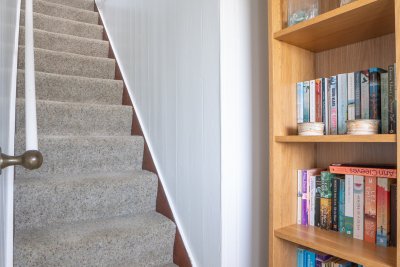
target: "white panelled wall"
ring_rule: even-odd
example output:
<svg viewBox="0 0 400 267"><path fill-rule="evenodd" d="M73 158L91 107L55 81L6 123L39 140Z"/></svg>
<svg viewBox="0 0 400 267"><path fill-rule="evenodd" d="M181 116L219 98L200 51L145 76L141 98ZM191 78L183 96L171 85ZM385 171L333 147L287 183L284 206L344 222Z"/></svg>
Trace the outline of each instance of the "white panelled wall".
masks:
<svg viewBox="0 0 400 267"><path fill-rule="evenodd" d="M2 152L14 156L15 110L16 68L18 32L19 9L20 1L16 0L0 0L0 145ZM11 167L3 171L0 177L0 267L12 267L13 263L13 254L12 250L13 246L13 175L13 168Z"/></svg>

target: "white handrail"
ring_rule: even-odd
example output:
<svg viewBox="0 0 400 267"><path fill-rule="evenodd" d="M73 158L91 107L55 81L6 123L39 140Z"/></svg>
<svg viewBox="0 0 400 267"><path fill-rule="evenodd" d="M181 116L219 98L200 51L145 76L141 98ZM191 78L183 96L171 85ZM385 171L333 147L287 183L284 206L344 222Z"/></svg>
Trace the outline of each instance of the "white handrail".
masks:
<svg viewBox="0 0 400 267"><path fill-rule="evenodd" d="M25 104L26 142L26 151L34 150L38 150L37 118L36 109L36 101L35 78L34 51L33 24L33 5L32 0L26 0L25 5Z"/></svg>

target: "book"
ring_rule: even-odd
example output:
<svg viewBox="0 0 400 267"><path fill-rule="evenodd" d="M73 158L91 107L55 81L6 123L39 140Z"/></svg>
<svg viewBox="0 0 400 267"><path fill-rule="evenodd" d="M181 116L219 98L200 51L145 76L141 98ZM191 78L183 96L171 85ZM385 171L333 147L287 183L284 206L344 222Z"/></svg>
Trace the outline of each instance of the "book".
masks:
<svg viewBox="0 0 400 267"><path fill-rule="evenodd" d="M338 222L339 218L339 195L340 179L338 176L334 176L332 182L332 226L332 230L337 231L339 230L339 226Z"/></svg>
<svg viewBox="0 0 400 267"><path fill-rule="evenodd" d="M330 125L329 122L329 97L330 93L329 88L329 79L327 78L323 78L322 81L322 89L323 87L322 94L323 92L322 100L323 110L322 108L324 127L324 132L325 134L329 134Z"/></svg>
<svg viewBox="0 0 400 267"><path fill-rule="evenodd" d="M347 235L353 235L353 212L354 208L353 205L353 175L345 175L345 231Z"/></svg>
<svg viewBox="0 0 400 267"><path fill-rule="evenodd" d="M348 95L348 91L347 87L348 83L347 78L347 74L339 74L337 77L337 128L338 134L346 134L347 130L346 123L348 116L348 99L347 101Z"/></svg>
<svg viewBox="0 0 400 267"><path fill-rule="evenodd" d="M339 232L344 233L346 232L345 223L345 181L344 177L341 177L339 181L339 218L338 220Z"/></svg>
<svg viewBox="0 0 400 267"><path fill-rule="evenodd" d="M301 224L304 225L308 225L308 221L307 202L307 190L308 186L307 181L307 170L303 170L302 173L302 205L301 203L302 210L301 217L302 219Z"/></svg>
<svg viewBox="0 0 400 267"><path fill-rule="evenodd" d="M309 80L310 86L310 122L316 122L316 95L315 80L311 80L310 82Z"/></svg>
<svg viewBox="0 0 400 267"><path fill-rule="evenodd" d="M389 112L388 110L389 116L389 133L391 134L395 134L397 129L397 123L396 119L397 105L396 94L397 96L396 79L396 74L395 65L390 65L388 68L388 95L389 101L388 106Z"/></svg>
<svg viewBox="0 0 400 267"><path fill-rule="evenodd" d="M301 248L297 248L297 267L305 267L304 262L304 257L305 259L304 254L305 250Z"/></svg>
<svg viewBox="0 0 400 267"><path fill-rule="evenodd" d="M306 171L307 179L307 195L306 193L307 199L307 205L306 203L307 214L308 218L307 219L308 225L310 225L312 219L313 221L314 213L313 211L312 213L311 202L313 198L311 196L311 190L312 186L311 177L318 175L321 173L321 169L313 168L315 169L310 169Z"/></svg>
<svg viewBox="0 0 400 267"><path fill-rule="evenodd" d="M388 134L389 132L389 105L388 84L388 74L387 72L385 73L381 73L381 120L382 134Z"/></svg>
<svg viewBox="0 0 400 267"><path fill-rule="evenodd" d="M303 103L304 98L303 95L303 82L298 82L296 86L296 91L297 109L297 123L303 123L303 108L304 110Z"/></svg>
<svg viewBox="0 0 400 267"><path fill-rule="evenodd" d="M376 177L365 176L365 201L364 199L365 206L364 229L364 241L375 244L376 240L377 218L376 192L377 181Z"/></svg>
<svg viewBox="0 0 400 267"><path fill-rule="evenodd" d="M323 86L322 82L323 78L320 78L315 80L315 110L316 108L315 115L315 121L317 122L321 122L323 121L322 114L322 89L323 91L322 84Z"/></svg>
<svg viewBox="0 0 400 267"><path fill-rule="evenodd" d="M328 230L332 229L332 182L334 175L329 172L325 171L324 171L322 172L321 173L321 210L320 208L321 217L320 222L321 220L321 228L328 229Z"/></svg>
<svg viewBox="0 0 400 267"><path fill-rule="evenodd" d="M377 120L381 120L381 87L380 74L384 72L385 72L385 70L378 68L370 68L369 71L369 94L370 92L369 99L369 118L372 119ZM381 129L381 124L380 126L380 131Z"/></svg>
<svg viewBox="0 0 400 267"><path fill-rule="evenodd" d="M330 125L329 134L334 135L338 134L338 127L337 123L338 113L337 92L337 76L331 76L329 80L329 89L330 93L329 100L330 104L329 109L329 123Z"/></svg>
<svg viewBox="0 0 400 267"><path fill-rule="evenodd" d="M347 120L355 120L356 116L355 111L356 107L355 106L355 73L353 72L347 74L347 107L348 105L347 112Z"/></svg>
<svg viewBox="0 0 400 267"><path fill-rule="evenodd" d="M310 199L310 204L309 215L310 213L309 220L309 224L310 226L314 226L315 224L315 200L316 182L316 176L311 176L310 179L310 194L309 201Z"/></svg>
<svg viewBox="0 0 400 267"><path fill-rule="evenodd" d="M397 185L396 183L392 183L390 189L390 215L391 213L390 220L390 246L396 247L397 245Z"/></svg>
<svg viewBox="0 0 400 267"><path fill-rule="evenodd" d="M321 176L319 175L316 176L316 180L315 199L315 215L314 220L315 226L320 227L321 225L320 219L321 199Z"/></svg>
<svg viewBox="0 0 400 267"><path fill-rule="evenodd" d="M297 173L298 185L297 202L297 224L302 224L302 178L303 180L302 174L302 170L298 170Z"/></svg>
<svg viewBox="0 0 400 267"><path fill-rule="evenodd" d="M369 72L368 70L364 70L362 71L361 72L361 115L361 119L369 119Z"/></svg>
<svg viewBox="0 0 400 267"><path fill-rule="evenodd" d="M308 81L304 81L303 84L303 122L310 122L310 82Z"/></svg>
<svg viewBox="0 0 400 267"><path fill-rule="evenodd" d="M379 177L377 181L377 228L376 245L388 247L390 240L390 186L393 181L392 179L384 178Z"/></svg>
<svg viewBox="0 0 400 267"><path fill-rule="evenodd" d="M340 174L348 174L366 176L383 177L396 179L397 177L397 169L390 167L367 166L351 166L344 164L333 164L329 166L329 170L331 173Z"/></svg>
<svg viewBox="0 0 400 267"><path fill-rule="evenodd" d="M305 252L306 259L306 263L305 267L314 267L316 264L316 254L314 252L307 250Z"/></svg>
<svg viewBox="0 0 400 267"><path fill-rule="evenodd" d="M354 175L353 195L354 199L353 205L354 205L353 211L354 211L353 233L353 238L363 240L364 234L364 176Z"/></svg>
<svg viewBox="0 0 400 267"><path fill-rule="evenodd" d="M355 119L361 119L361 71L360 73L359 71L354 73L355 89Z"/></svg>

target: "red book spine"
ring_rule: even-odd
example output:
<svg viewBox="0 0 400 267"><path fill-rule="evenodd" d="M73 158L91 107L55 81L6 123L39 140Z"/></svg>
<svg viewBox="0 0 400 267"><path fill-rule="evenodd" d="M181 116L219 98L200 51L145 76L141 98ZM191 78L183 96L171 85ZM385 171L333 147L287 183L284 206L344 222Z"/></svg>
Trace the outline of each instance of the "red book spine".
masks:
<svg viewBox="0 0 400 267"><path fill-rule="evenodd" d="M365 177L365 199L364 201L365 205L364 228L364 239L366 242L375 243L376 241L377 220L376 216L377 214L376 195L377 177Z"/></svg>
<svg viewBox="0 0 400 267"><path fill-rule="evenodd" d="M316 101L315 99L316 106L316 122L321 122L323 121L322 116L322 79L316 79L315 84L316 95L315 93Z"/></svg>
<svg viewBox="0 0 400 267"><path fill-rule="evenodd" d="M374 168L350 166L340 166L333 165L329 167L329 171L332 173L339 174L346 174L364 176L382 177L387 178L391 178L396 179L397 177L397 171L396 169Z"/></svg>

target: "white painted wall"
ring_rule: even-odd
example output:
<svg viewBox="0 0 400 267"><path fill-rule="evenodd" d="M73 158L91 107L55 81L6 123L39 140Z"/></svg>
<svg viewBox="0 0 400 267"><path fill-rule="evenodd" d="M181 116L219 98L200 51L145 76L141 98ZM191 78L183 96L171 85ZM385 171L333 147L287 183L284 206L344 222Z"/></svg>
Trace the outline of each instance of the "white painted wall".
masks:
<svg viewBox="0 0 400 267"><path fill-rule="evenodd" d="M219 1L211 0L107 0L97 2L128 86L161 178L183 238L195 266L216 267L221 265L221 208L220 201L221 195L220 180L220 93L219 52L220 46L219 37Z"/></svg>
<svg viewBox="0 0 400 267"><path fill-rule="evenodd" d="M0 0L0 146L5 154L14 155L14 140L15 118L15 100L16 78L16 68L18 29L19 11L20 1L14 0ZM13 168L7 168L0 176L0 267L12 267L13 263L12 259L13 255L12 249L13 245L13 179L14 173Z"/></svg>

